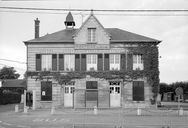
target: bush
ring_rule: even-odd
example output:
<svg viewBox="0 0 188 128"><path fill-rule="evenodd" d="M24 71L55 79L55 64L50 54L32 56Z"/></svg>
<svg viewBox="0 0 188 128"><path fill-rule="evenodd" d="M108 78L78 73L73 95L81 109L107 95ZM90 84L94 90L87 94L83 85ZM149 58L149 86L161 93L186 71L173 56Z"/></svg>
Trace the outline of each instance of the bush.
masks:
<svg viewBox="0 0 188 128"><path fill-rule="evenodd" d="M8 90L8 92L1 90L0 91L0 105L1 105L9 104L20 103L21 99L21 94L20 94L13 92L9 92Z"/></svg>

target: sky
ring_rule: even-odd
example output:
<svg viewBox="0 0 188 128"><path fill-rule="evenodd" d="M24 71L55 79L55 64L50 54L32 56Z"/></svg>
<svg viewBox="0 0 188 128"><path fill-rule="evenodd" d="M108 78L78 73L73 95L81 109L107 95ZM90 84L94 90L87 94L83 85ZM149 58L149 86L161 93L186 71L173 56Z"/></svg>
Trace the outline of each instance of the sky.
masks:
<svg viewBox="0 0 188 128"><path fill-rule="evenodd" d="M170 83L180 81L188 81L188 41L188 15L180 16L175 15L171 16L145 16L115 15L98 15L99 13L94 11L94 14L105 28L118 28L135 33L163 41L159 45L159 62L160 78L160 82ZM12 12L4 9L0 9L0 69L4 66L11 66L15 67L16 71L21 74L21 78L23 78L23 75L26 70L26 64L22 63L12 62L3 60L1 59L5 59L12 60L22 62L26 62L26 47L23 42L34 38L34 20L38 17L40 21L40 36L42 36L61 30L65 28L64 22L68 12L64 11L59 14L60 12L55 12L57 14L42 13L41 11L37 11L30 13L26 13L14 12L20 10L11 10ZM19 0L5 0L0 2L0 7L20 7L49 8L82 9L149 9L188 9L188 0L120 0L54 0L35 0L31 1ZM76 23L76 28L80 28L83 19L84 20L87 18L89 13L84 11L80 12L72 12L74 19Z"/></svg>

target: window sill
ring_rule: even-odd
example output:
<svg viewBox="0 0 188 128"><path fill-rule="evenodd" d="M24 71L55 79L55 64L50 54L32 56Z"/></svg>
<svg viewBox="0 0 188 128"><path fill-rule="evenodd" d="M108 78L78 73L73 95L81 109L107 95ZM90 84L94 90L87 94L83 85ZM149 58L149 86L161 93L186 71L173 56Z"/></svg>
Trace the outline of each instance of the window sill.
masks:
<svg viewBox="0 0 188 128"><path fill-rule="evenodd" d="M39 101L42 103L52 103L52 101Z"/></svg>
<svg viewBox="0 0 188 128"><path fill-rule="evenodd" d="M87 44L97 44L97 42L87 42Z"/></svg>

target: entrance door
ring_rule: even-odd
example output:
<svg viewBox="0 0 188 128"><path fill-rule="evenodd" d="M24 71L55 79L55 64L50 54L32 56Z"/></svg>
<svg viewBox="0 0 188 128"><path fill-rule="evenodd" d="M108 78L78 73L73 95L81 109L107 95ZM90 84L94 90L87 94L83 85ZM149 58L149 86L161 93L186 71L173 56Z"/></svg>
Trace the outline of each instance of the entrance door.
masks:
<svg viewBox="0 0 188 128"><path fill-rule="evenodd" d="M65 86L64 89L64 106L67 107L73 107L73 92L75 87L73 86L72 86L68 85L70 86Z"/></svg>
<svg viewBox="0 0 188 128"><path fill-rule="evenodd" d="M98 106L98 89L97 91L98 87L97 81L86 81L86 107L89 108L93 108L94 106Z"/></svg>
<svg viewBox="0 0 188 128"><path fill-rule="evenodd" d="M120 82L118 81L112 81L108 84L110 84L110 107L120 107L121 96L120 91L121 93L120 88L121 90L120 86Z"/></svg>

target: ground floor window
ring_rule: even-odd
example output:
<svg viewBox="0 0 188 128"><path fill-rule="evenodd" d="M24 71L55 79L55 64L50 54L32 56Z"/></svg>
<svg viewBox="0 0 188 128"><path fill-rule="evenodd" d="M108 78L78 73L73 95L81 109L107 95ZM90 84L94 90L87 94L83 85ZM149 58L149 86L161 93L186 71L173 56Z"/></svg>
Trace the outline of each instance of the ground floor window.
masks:
<svg viewBox="0 0 188 128"><path fill-rule="evenodd" d="M52 81L42 81L41 84L41 101L52 101Z"/></svg>
<svg viewBox="0 0 188 128"><path fill-rule="evenodd" d="M133 81L133 101L144 101L144 82L142 81Z"/></svg>

